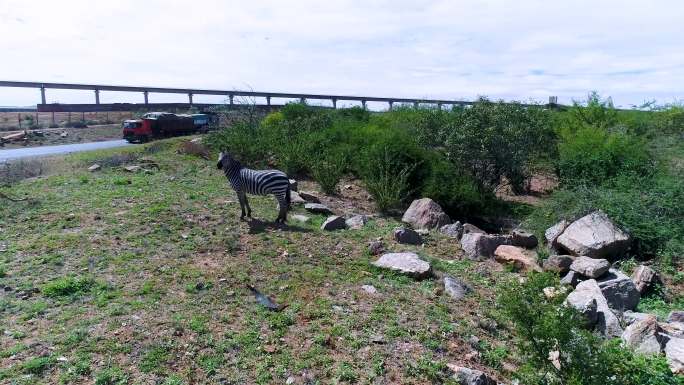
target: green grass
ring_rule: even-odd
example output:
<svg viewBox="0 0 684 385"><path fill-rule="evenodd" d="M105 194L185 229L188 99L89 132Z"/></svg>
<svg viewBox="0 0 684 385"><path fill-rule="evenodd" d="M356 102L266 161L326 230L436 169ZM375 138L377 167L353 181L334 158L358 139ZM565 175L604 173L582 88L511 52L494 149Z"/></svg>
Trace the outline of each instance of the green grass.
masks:
<svg viewBox="0 0 684 385"><path fill-rule="evenodd" d="M403 369L412 354L429 354L435 362L456 362L461 355L447 346L465 344L457 325L472 316L463 314L463 305L434 294L438 284L432 280L420 282L372 267L366 242L381 236L390 247L416 251L434 263L436 269L464 278L480 292L470 297L467 308L485 308L496 277L483 277L476 273L477 263L457 260L460 252L452 240L439 238L422 248L394 244L390 231L399 224L394 218L375 217L360 231L323 232L319 228L325 217L314 215L310 224L293 223L283 229L240 222L236 197L213 162L175 153L177 139L131 148L76 154L59 161L56 174L17 183L2 192L18 196L32 195L34 201L0 205L5 250L0 255L5 274L1 282L18 290L40 289L28 301L11 296L0 298L1 358L4 365L1 383L76 383L119 384L149 381L172 384L225 382L271 384L306 372L321 383L368 383L382 378L403 383L423 383L427 377L445 383L449 374L423 362L420 376L414 378ZM267 221L277 216L273 197L250 197L254 217ZM287 307L281 312L266 311L257 304L245 284L251 284ZM143 158L155 161L160 167L147 174L126 173L119 166ZM377 287L381 295L369 296L359 288L366 283ZM302 190L319 190L318 184L300 179ZM99 173L86 172L87 166L96 162L105 165ZM411 354L395 349L396 344L414 343ZM52 346L49 356L40 355L32 346ZM294 206L293 213L304 213L304 209ZM385 342L372 342L379 334ZM481 334L477 329L465 334Z"/></svg>

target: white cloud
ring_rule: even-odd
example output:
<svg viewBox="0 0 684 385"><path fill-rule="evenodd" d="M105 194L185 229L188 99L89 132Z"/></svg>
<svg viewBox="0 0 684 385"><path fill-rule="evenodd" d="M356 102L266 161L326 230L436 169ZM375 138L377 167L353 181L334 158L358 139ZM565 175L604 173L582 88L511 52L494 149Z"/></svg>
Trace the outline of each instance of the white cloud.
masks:
<svg viewBox="0 0 684 385"><path fill-rule="evenodd" d="M163 0L97 2L82 0L0 0L0 52L5 53L0 65L0 78L9 80L48 81L254 90L459 99L486 95L495 98L544 101L550 95L558 95L562 102L584 97L589 90L597 90L624 105L654 98L665 102L684 97L684 54L680 36L684 1L597 1L579 0L570 2L482 0L478 1L298 1L294 2L197 0L192 2ZM38 94L0 87L0 105L34 104ZM48 91L48 98L58 95L62 101L91 101L91 94L69 96ZM141 95L130 95L136 101Z"/></svg>

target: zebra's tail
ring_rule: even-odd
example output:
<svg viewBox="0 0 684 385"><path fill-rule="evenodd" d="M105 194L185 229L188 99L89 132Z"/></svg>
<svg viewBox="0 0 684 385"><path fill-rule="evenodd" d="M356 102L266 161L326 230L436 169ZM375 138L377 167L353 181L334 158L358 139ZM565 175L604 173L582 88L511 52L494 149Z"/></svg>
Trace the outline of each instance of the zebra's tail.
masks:
<svg viewBox="0 0 684 385"><path fill-rule="evenodd" d="M290 210L291 202L291 188L288 180L288 185L286 191L286 211L288 211Z"/></svg>

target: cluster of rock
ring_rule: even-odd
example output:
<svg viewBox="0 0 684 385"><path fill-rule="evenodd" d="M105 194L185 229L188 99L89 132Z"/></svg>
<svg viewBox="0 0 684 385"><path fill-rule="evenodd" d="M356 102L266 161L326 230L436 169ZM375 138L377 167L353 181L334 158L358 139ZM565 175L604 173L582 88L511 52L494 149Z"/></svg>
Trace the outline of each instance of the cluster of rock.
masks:
<svg viewBox="0 0 684 385"><path fill-rule="evenodd" d="M561 284L573 288L566 298L565 304L576 309L583 315L587 327L597 331L607 338L621 338L624 344L643 354L665 354L673 372L684 374L684 312L673 312L666 322L658 322L656 315L634 312L640 300L641 296L660 283L657 273L645 264L637 267L631 277L613 267L607 258L619 258L630 248L631 237L610 220L606 214L600 211L595 211L573 222L563 221L546 230L545 237L549 247L554 252L563 252L567 254L551 255L543 264L544 270L556 272L562 275Z"/></svg>
<svg viewBox="0 0 684 385"><path fill-rule="evenodd" d="M328 217L321 226L321 230L332 231L346 229L360 229L367 223L368 217L364 215L350 215L346 217L335 215L331 209L322 203L320 199L313 193L304 191L298 191L298 184L296 180L290 178L290 195L291 193L290 203L299 205L303 204L305 209L310 213L328 215ZM291 218L302 223L306 223L310 221L310 217L299 214L292 214Z"/></svg>

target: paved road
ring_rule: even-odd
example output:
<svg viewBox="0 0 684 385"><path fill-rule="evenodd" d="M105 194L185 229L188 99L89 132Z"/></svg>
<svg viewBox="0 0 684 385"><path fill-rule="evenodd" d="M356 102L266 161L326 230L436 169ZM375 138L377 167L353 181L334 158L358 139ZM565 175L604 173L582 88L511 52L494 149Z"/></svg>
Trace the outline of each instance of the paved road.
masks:
<svg viewBox="0 0 684 385"><path fill-rule="evenodd" d="M49 146L32 147L16 149L10 149L4 150L0 149L0 162L2 162L13 159L54 155L66 154L70 153L128 146L132 144L122 139L115 140L96 142Z"/></svg>

